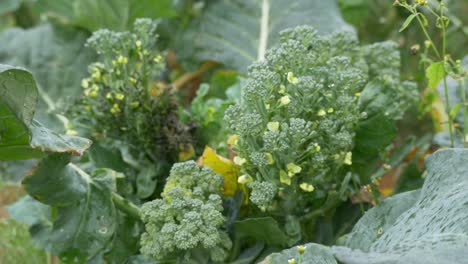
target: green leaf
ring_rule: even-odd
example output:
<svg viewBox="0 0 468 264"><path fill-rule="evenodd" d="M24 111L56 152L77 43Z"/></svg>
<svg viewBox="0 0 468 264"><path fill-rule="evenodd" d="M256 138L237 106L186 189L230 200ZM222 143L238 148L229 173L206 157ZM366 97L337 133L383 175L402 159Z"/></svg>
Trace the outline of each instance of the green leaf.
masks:
<svg viewBox="0 0 468 264"><path fill-rule="evenodd" d="M417 12L416 14L412 14L409 16L407 18L404 22L399 30L399 32L402 32L403 31L410 25L414 18L419 15Z"/></svg>
<svg viewBox="0 0 468 264"><path fill-rule="evenodd" d="M353 170L357 172L362 177L369 176L373 169L375 168L374 163L377 161L376 158L381 151L390 144L396 135L397 130L393 121L388 119L384 114L380 113L370 117L365 120L360 122L355 137L355 145L353 150L352 161Z"/></svg>
<svg viewBox="0 0 468 264"><path fill-rule="evenodd" d="M333 247L333 251L338 260L346 264L355 263L393 263L397 264L410 263L417 264L434 263L463 263L468 257L467 247L468 241L468 149L447 149L438 151L426 159L427 176L421 191L405 193L388 199L371 210L360 220L346 240L345 247Z"/></svg>
<svg viewBox="0 0 468 264"><path fill-rule="evenodd" d="M234 223L236 231L246 237L254 238L256 241L260 241L264 242L268 245L284 246L289 244L289 237L281 229L278 224L273 218L269 217L264 217L260 218L251 218L240 221Z"/></svg>
<svg viewBox="0 0 468 264"><path fill-rule="evenodd" d="M56 214L52 225L36 226L33 230L33 237L40 246L55 254L81 257L94 256L106 249L113 237L117 226L117 212L111 197L111 191L115 186L115 173L109 170L99 170L93 175L89 175L70 162L71 156L64 154L52 154L41 160L33 172L23 180L23 185L28 194L40 201L56 208Z"/></svg>
<svg viewBox="0 0 468 264"><path fill-rule="evenodd" d="M310 243L304 245L305 250L301 257L302 257L302 261L299 261L300 255L297 247L295 247L281 251L280 253L274 253L268 256L264 261L260 262L262 264L282 264L289 263L288 260L294 259L295 263L308 264L336 264L338 263L335 259L329 247L324 246L319 244Z"/></svg>
<svg viewBox="0 0 468 264"><path fill-rule="evenodd" d="M342 29L353 29L343 21L335 1L305 0L284 1L280 0L265 0L261 1L241 0L219 0L208 4L201 17L196 21L192 22L187 32L184 33L184 38L180 43L189 54L184 55L190 58L195 57L198 61L213 60L223 63L228 67L245 73L248 65L255 61L263 59L266 49L270 47L278 40L280 30L304 24L313 25L320 33L330 33ZM188 41L193 45L192 50L187 49Z"/></svg>
<svg viewBox="0 0 468 264"><path fill-rule="evenodd" d="M165 17L174 17L176 13L172 6L172 1L168 0L101 0L97 1L93 0L41 0L36 4L42 12L59 18L69 23L85 29L91 32L104 28L118 31L122 31L128 28L138 18L142 17L155 19Z"/></svg>
<svg viewBox="0 0 468 264"><path fill-rule="evenodd" d="M136 183L137 185L137 195L142 199L150 197L154 192L157 185L158 173L158 172L153 164L147 164L147 166L143 168L142 169L139 174L138 174Z"/></svg>
<svg viewBox="0 0 468 264"><path fill-rule="evenodd" d="M436 63L432 63L426 70L425 73L428 80L428 88L431 89L435 89L442 79L444 78L445 74L444 66L442 62L434 62Z"/></svg>
<svg viewBox="0 0 468 264"><path fill-rule="evenodd" d="M14 11L19 8L20 4L24 1L22 0L2 0L0 3L0 15L2 15L6 13Z"/></svg>
<svg viewBox="0 0 468 264"><path fill-rule="evenodd" d="M37 27L25 30L17 28L14 28L4 32L0 35L0 62L26 68L34 75L41 93L40 96L42 100L39 107L45 113L47 111L56 112L82 93L81 80L87 76L87 65L95 60L95 54L90 50L84 47L85 42L88 36L86 33L69 27L60 26L49 24L44 24Z"/></svg>
<svg viewBox="0 0 468 264"><path fill-rule="evenodd" d="M452 119L456 118L460 109L462 105L461 103L458 103L454 105L450 111L449 114Z"/></svg>
<svg viewBox="0 0 468 264"><path fill-rule="evenodd" d="M37 102L38 92L36 83L31 73L23 69L5 65L0 65L0 125L0 160L14 160L38 158L43 156L45 152L72 153L70 154L80 155L88 148L91 143L89 140L77 137L64 136L53 132L44 127L38 122L32 120Z"/></svg>

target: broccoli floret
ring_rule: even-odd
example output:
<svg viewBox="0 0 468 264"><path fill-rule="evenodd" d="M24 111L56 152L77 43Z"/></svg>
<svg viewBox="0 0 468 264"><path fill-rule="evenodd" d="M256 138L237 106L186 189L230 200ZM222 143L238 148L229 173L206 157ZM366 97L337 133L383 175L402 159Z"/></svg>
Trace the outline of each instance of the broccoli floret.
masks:
<svg viewBox="0 0 468 264"><path fill-rule="evenodd" d="M264 211L271 203L273 200L277 192L277 189L275 185L269 182L262 182L257 181L249 183L248 182L248 186L252 191L250 195L250 201L256 205Z"/></svg>
<svg viewBox="0 0 468 264"><path fill-rule="evenodd" d="M194 251L204 251L215 263L224 261L232 245L230 238L222 228L226 221L222 213L223 209L221 196L223 185L223 178L208 168L199 168L193 160L181 163L177 163L173 166L162 194L162 198L146 203L142 207L142 217L146 230L141 239L141 252L145 255L160 260L169 257L177 257L181 263L197 262L191 259Z"/></svg>

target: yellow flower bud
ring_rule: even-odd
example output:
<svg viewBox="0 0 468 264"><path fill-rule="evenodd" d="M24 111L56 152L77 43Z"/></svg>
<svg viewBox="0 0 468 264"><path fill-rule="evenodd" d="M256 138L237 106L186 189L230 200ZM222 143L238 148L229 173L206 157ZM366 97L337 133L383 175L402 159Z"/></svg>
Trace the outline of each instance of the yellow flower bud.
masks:
<svg viewBox="0 0 468 264"><path fill-rule="evenodd" d="M235 134L233 135L231 135L228 140L228 142L227 140L228 145L235 146L237 146L239 138L239 136Z"/></svg>
<svg viewBox="0 0 468 264"><path fill-rule="evenodd" d="M301 183L300 186L301 189L306 192L312 192L316 189L315 188L312 184L306 183Z"/></svg>
<svg viewBox="0 0 468 264"><path fill-rule="evenodd" d="M121 93L117 93L115 96L116 99L120 101L122 101L125 97L125 95Z"/></svg>
<svg viewBox="0 0 468 264"><path fill-rule="evenodd" d="M251 182L255 181L254 180L250 175L246 174L242 175L238 178L238 183L241 184L245 184Z"/></svg>
<svg viewBox="0 0 468 264"><path fill-rule="evenodd" d="M86 89L90 86L89 85L88 79L83 79L81 82L81 86L85 89Z"/></svg>
<svg viewBox="0 0 468 264"><path fill-rule="evenodd" d="M241 166L247 162L248 161L244 158L242 158L238 156L236 156L236 158L235 156L233 160L234 162L234 163L240 166Z"/></svg>
<svg viewBox="0 0 468 264"><path fill-rule="evenodd" d="M322 109L320 109L317 114L317 116L320 116L321 117L326 115L326 111Z"/></svg>
<svg viewBox="0 0 468 264"><path fill-rule="evenodd" d="M345 156L345 158L343 162L343 163L347 165L351 165L352 163L352 152L347 152Z"/></svg>
<svg viewBox="0 0 468 264"><path fill-rule="evenodd" d="M285 94L286 93L286 89L284 85L280 85L279 93L281 94Z"/></svg>
<svg viewBox="0 0 468 264"><path fill-rule="evenodd" d="M279 127L279 122L269 122L267 125L268 130L272 132L278 131Z"/></svg>
<svg viewBox="0 0 468 264"><path fill-rule="evenodd" d="M305 246L303 245L299 245L298 247L297 245L298 252L301 256L305 251Z"/></svg>
<svg viewBox="0 0 468 264"><path fill-rule="evenodd" d="M287 163L289 164L285 166L288 168L288 176L291 177L292 177L297 174L301 172L302 170L302 168L293 163Z"/></svg>
<svg viewBox="0 0 468 264"><path fill-rule="evenodd" d="M269 165L273 165L275 163L273 157L271 153L265 153L266 157L267 155L268 163Z"/></svg>
<svg viewBox="0 0 468 264"><path fill-rule="evenodd" d="M326 111L329 113L333 113L334 111L334 109L332 108L330 108Z"/></svg>
<svg viewBox="0 0 468 264"><path fill-rule="evenodd" d="M292 84L296 84L300 82L299 81L297 77L296 78L292 72L288 72L287 77L288 82Z"/></svg>
<svg viewBox="0 0 468 264"><path fill-rule="evenodd" d="M286 96L281 97L280 100L280 106L284 106L288 105L291 101L289 96L286 95Z"/></svg>
<svg viewBox="0 0 468 264"><path fill-rule="evenodd" d="M282 170L280 172L280 182L287 185L291 185L291 178L287 175L286 171Z"/></svg>
<svg viewBox="0 0 468 264"><path fill-rule="evenodd" d="M288 264L296 264L295 259L293 258L288 260Z"/></svg>

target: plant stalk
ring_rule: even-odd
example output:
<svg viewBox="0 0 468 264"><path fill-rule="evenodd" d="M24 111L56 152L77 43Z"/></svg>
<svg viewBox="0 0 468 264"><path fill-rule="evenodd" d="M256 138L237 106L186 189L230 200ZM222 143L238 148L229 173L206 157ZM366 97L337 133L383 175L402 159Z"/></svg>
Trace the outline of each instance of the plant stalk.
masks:
<svg viewBox="0 0 468 264"><path fill-rule="evenodd" d="M112 199L117 208L124 212L131 217L136 219L141 220L141 211L139 207L134 204L118 194L113 192L112 195Z"/></svg>

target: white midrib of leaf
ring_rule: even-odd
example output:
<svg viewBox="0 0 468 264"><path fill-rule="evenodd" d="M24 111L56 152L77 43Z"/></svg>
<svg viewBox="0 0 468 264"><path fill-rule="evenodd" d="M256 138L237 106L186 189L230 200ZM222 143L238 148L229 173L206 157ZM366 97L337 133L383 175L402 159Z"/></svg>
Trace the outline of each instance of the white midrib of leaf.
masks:
<svg viewBox="0 0 468 264"><path fill-rule="evenodd" d="M260 61L264 60L265 54L267 47L268 39L268 35L269 29L268 29L270 5L270 0L262 0L262 6L260 24L260 33L259 37L258 54L257 60Z"/></svg>

